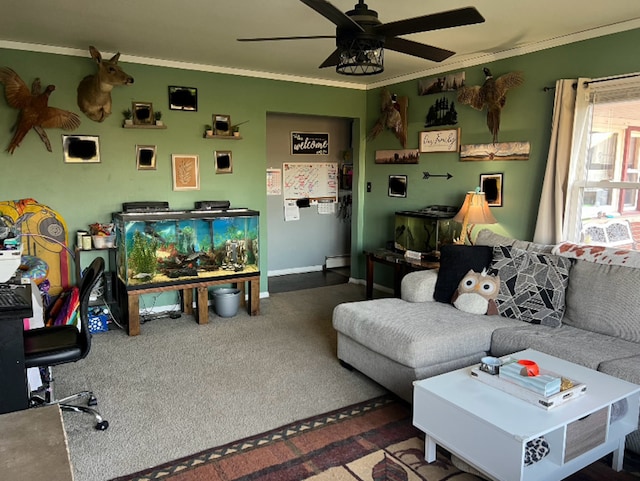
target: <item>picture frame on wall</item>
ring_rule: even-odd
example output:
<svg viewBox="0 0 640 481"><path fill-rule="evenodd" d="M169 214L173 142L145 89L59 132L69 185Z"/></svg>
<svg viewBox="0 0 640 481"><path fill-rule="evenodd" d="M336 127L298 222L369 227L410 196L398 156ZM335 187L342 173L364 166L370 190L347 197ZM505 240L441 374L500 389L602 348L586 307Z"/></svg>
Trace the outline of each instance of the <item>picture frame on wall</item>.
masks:
<svg viewBox="0 0 640 481"><path fill-rule="evenodd" d="M193 112L197 111L197 88L192 87L172 86L168 86L169 106L170 110L193 111Z"/></svg>
<svg viewBox="0 0 640 481"><path fill-rule="evenodd" d="M213 114L212 118L213 132L214 135L225 136L232 136L231 128L231 124L230 115L220 114Z"/></svg>
<svg viewBox="0 0 640 481"><path fill-rule="evenodd" d="M233 173L232 164L232 151L214 151L215 169L216 174Z"/></svg>
<svg viewBox="0 0 640 481"><path fill-rule="evenodd" d="M100 153L99 136L83 135L62 135L63 151L63 157L64 163L101 163Z"/></svg>
<svg viewBox="0 0 640 481"><path fill-rule="evenodd" d="M448 129L425 131L419 132L419 151L422 153L441 153L458 152L460 145L459 141L460 135L460 128L454 128L452 129Z"/></svg>
<svg viewBox="0 0 640 481"><path fill-rule="evenodd" d="M136 145L136 162L137 170L156 170L156 157L157 147L154 145Z"/></svg>
<svg viewBox="0 0 640 481"><path fill-rule="evenodd" d="M181 154L172 154L172 168L173 190L176 191L200 190L199 169L199 155Z"/></svg>
<svg viewBox="0 0 640 481"><path fill-rule="evenodd" d="M407 175L389 175L388 186L388 197L398 197L407 198Z"/></svg>
<svg viewBox="0 0 640 481"><path fill-rule="evenodd" d="M419 164L420 154L418 149L397 149L395 150L375 150L375 164Z"/></svg>
<svg viewBox="0 0 640 481"><path fill-rule="evenodd" d="M480 188L485 194L485 199L490 207L503 207L503 173L492 173L490 174L480 174Z"/></svg>
<svg viewBox="0 0 640 481"><path fill-rule="evenodd" d="M133 125L153 125L155 121L154 116L153 106L151 102L137 102L132 102Z"/></svg>

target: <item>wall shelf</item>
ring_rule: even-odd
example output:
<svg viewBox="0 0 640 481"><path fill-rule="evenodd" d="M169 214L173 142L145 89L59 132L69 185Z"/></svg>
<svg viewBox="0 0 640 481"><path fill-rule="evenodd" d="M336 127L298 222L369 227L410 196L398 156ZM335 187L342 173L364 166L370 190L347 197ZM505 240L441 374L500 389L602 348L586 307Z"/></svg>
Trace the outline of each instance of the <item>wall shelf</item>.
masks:
<svg viewBox="0 0 640 481"><path fill-rule="evenodd" d="M202 137L209 139L216 139L235 140L242 140L242 136L222 135L208 135L206 134Z"/></svg>
<svg viewBox="0 0 640 481"><path fill-rule="evenodd" d="M129 125L125 124L123 124L123 128L128 129L167 129L167 125L143 124L139 125L133 124Z"/></svg>

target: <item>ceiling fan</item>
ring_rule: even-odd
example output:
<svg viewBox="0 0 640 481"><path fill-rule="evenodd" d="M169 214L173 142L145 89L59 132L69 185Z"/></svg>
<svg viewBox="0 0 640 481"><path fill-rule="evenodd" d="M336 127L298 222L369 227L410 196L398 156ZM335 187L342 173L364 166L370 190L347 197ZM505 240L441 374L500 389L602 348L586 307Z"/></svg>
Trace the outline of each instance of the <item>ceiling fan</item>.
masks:
<svg viewBox="0 0 640 481"><path fill-rule="evenodd" d="M455 52L401 38L397 35L402 35L480 23L485 20L473 6L386 23L380 22L377 12L369 9L363 0L359 0L353 9L344 13L325 0L299 0L336 25L336 34L332 35L244 38L236 39L242 42L336 38L336 49L318 68L335 66L338 73L348 75L371 75L381 73L384 69L383 60L384 48L433 61L440 62L455 54Z"/></svg>

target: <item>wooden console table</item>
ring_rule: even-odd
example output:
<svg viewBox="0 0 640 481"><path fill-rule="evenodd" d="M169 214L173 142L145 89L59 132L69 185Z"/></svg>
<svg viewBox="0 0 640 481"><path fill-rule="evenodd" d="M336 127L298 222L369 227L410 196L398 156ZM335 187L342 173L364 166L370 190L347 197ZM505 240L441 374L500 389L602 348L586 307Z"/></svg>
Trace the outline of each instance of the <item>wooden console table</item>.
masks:
<svg viewBox="0 0 640 481"><path fill-rule="evenodd" d="M241 305L246 306L249 314L253 316L259 315L260 280L260 272L248 274L204 279L196 278L161 286L127 287L118 279L121 304L126 298L126 305L121 305L121 312L127 312L128 324L127 331L129 336L135 336L140 334L139 295L154 293L181 290L183 298L183 313L188 314L193 314L193 290L197 289L196 304L198 324L208 324L208 288L215 285L226 284L235 284L241 291ZM245 294L248 294L248 304L245 300ZM245 283L248 283L248 293L245 288Z"/></svg>
<svg viewBox="0 0 640 481"><path fill-rule="evenodd" d="M383 264L393 266L394 270L394 295L399 298L401 294L401 283L402 279L407 273L418 270L422 270L435 269L439 268L439 262L419 260L406 258L402 254L386 249L378 249L371 251L364 251L366 258L366 299L373 299L374 261Z"/></svg>

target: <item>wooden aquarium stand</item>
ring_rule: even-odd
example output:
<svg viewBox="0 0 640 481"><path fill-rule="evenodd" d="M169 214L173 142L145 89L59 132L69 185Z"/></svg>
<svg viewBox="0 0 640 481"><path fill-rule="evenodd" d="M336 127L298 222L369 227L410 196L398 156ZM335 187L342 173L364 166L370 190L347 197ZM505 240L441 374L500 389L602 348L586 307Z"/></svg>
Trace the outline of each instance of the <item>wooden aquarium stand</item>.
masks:
<svg viewBox="0 0 640 481"><path fill-rule="evenodd" d="M194 288L197 292L196 301L197 319L198 324L208 324L208 288L215 285L226 284L234 284L241 292L241 306L245 306L251 316L259 315L260 279L260 271L247 274L241 274L210 278L196 278L177 281L173 283L165 283L161 285L133 286L126 286L119 278L118 283L120 292L121 312L126 314L128 321L127 333L130 337L140 335L139 296L145 294L158 293L178 290L182 290L182 311L186 314L193 314ZM245 287L245 282L248 286L248 291Z"/></svg>

